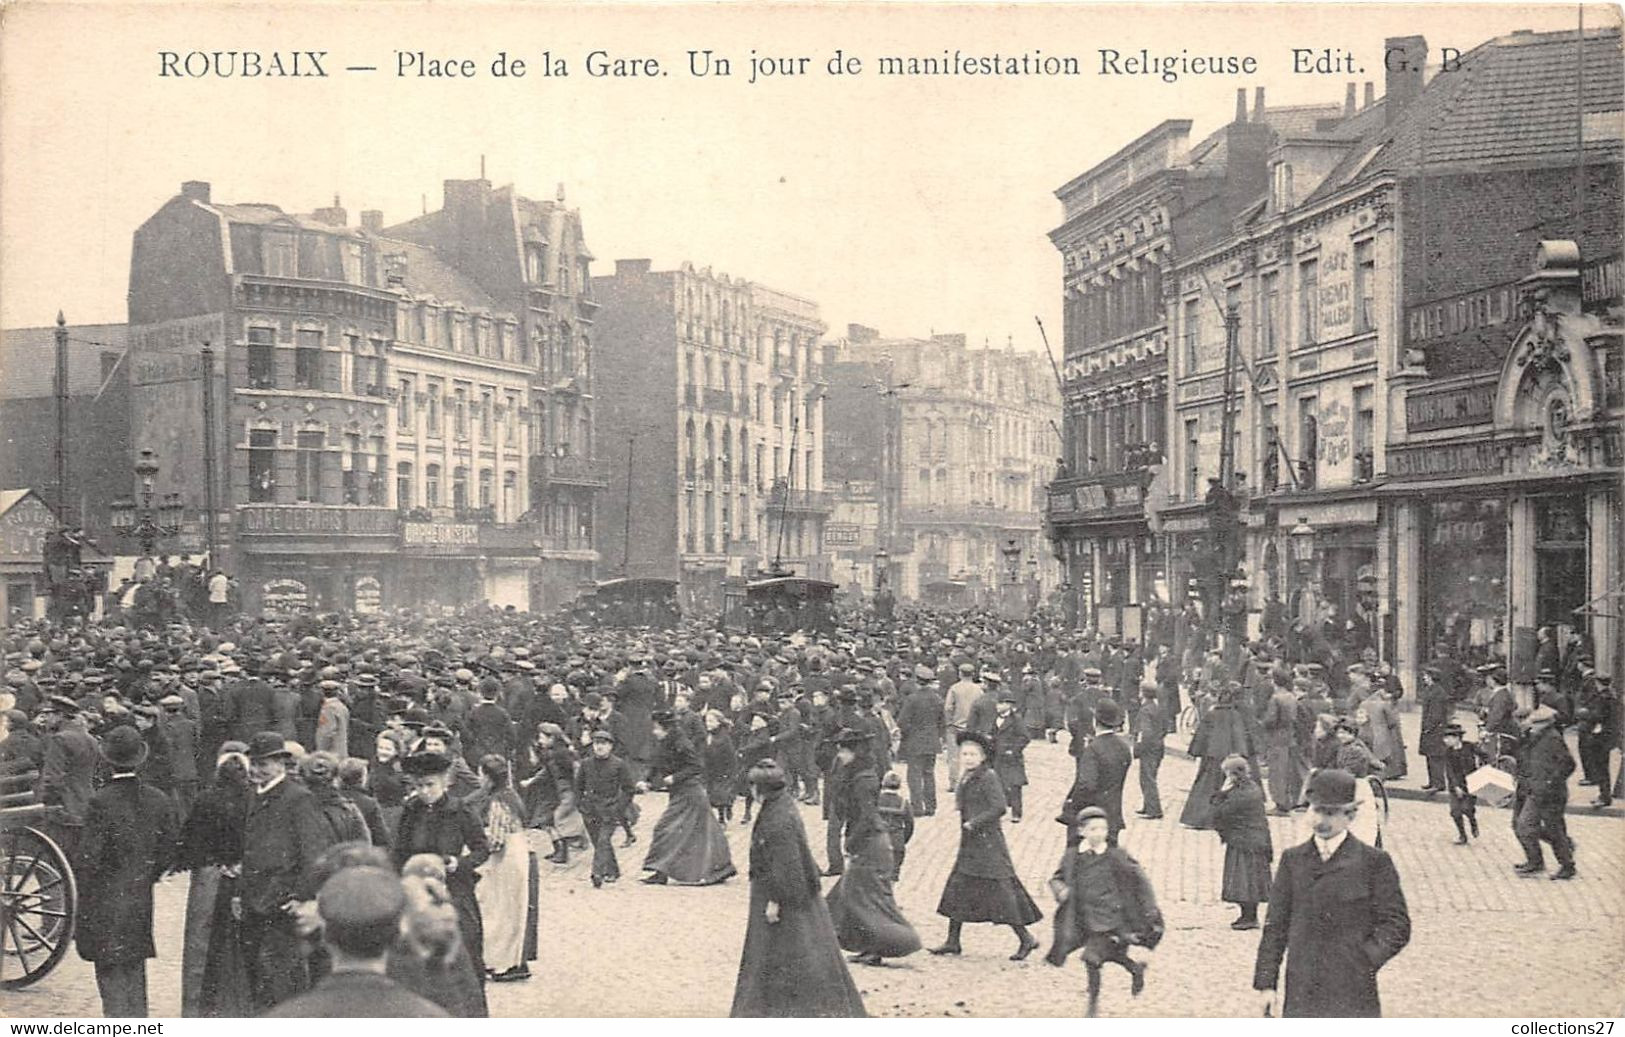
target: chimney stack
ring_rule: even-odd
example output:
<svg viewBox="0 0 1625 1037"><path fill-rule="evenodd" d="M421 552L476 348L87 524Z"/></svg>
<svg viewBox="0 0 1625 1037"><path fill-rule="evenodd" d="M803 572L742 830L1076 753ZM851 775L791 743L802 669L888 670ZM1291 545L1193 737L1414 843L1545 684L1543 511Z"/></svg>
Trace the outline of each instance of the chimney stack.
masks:
<svg viewBox="0 0 1625 1037"><path fill-rule="evenodd" d="M1357 110L1356 106L1357 98L1357 84L1351 81L1346 84L1346 92L1343 117L1348 118L1353 116Z"/></svg>
<svg viewBox="0 0 1625 1037"><path fill-rule="evenodd" d="M1364 83L1364 96L1362 108L1368 108L1374 104L1375 100L1374 84L1371 80Z"/></svg>
<svg viewBox="0 0 1625 1037"><path fill-rule="evenodd" d="M346 210L338 204L340 200L335 196L333 206L315 210L311 215L314 220L333 227L346 227L348 223Z"/></svg>
<svg viewBox="0 0 1625 1037"><path fill-rule="evenodd" d="M1266 109L1265 104L1265 89L1262 85L1255 88L1254 102L1253 121L1258 122L1264 122Z"/></svg>
<svg viewBox="0 0 1625 1037"><path fill-rule="evenodd" d="M183 197L206 204L210 203L211 186L209 182L199 181L186 181L181 184L181 193Z"/></svg>
<svg viewBox="0 0 1625 1037"><path fill-rule="evenodd" d="M1235 116L1233 121L1238 122L1247 122L1247 109L1246 92L1245 88L1237 88Z"/></svg>
<svg viewBox="0 0 1625 1037"><path fill-rule="evenodd" d="M1392 123L1423 89L1428 48L1425 38L1419 36L1389 37L1385 42L1385 122Z"/></svg>
<svg viewBox="0 0 1625 1037"><path fill-rule="evenodd" d="M849 323L847 328L849 340L856 345L865 344L879 339L879 331L874 328L855 323Z"/></svg>
<svg viewBox="0 0 1625 1037"><path fill-rule="evenodd" d="M383 213L379 210L364 210L360 215L362 228L369 233L381 236L383 228Z"/></svg>

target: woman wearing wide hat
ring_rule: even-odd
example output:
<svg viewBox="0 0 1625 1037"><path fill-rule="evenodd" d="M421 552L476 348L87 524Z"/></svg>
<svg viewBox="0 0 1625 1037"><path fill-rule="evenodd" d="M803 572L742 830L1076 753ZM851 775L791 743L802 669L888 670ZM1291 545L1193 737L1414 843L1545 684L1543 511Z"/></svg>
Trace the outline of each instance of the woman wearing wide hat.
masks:
<svg viewBox="0 0 1625 1037"><path fill-rule="evenodd" d="M838 807L838 816L845 819L845 848L847 865L842 876L826 896L841 948L855 954L851 961L878 966L884 958L905 956L920 949L920 937L900 911L894 899L892 877L895 862L887 826L878 811L880 785L872 757L872 735L867 731L844 729L835 736L836 759L848 775L840 790L843 801Z"/></svg>
<svg viewBox="0 0 1625 1037"><path fill-rule="evenodd" d="M457 915L465 947L479 975L484 976L484 922L474 887L481 877L477 869L486 862L491 854L481 821L465 804L449 795L451 759L444 754L421 750L409 754L403 762L403 770L412 781L413 789L407 798L392 851L397 868L417 854L431 854L443 861L447 869L446 887Z"/></svg>
<svg viewBox="0 0 1625 1037"><path fill-rule="evenodd" d="M1041 919L1043 915L1017 877L999 822L1008 807L1000 781L989 763L995 754L992 737L973 730L958 734L961 779L955 794L962 822L959 852L938 904L938 913L950 919L946 943L931 950L932 954L961 954L961 926L966 922L985 922L1010 926L1020 941L1010 960L1023 961L1039 943L1026 928Z"/></svg>

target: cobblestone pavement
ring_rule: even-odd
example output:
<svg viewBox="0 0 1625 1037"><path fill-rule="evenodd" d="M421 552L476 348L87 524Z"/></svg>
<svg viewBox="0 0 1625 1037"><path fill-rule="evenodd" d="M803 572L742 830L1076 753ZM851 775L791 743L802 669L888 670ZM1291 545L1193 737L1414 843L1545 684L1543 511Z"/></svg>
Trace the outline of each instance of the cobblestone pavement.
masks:
<svg viewBox="0 0 1625 1037"><path fill-rule="evenodd" d="M1482 840L1457 848L1444 803L1394 800L1386 832L1413 916L1413 942L1379 976L1385 1011L1390 1016L1618 1016L1625 1008L1619 981L1625 957L1625 823L1610 817L1570 817L1569 830L1578 842L1579 879L1564 883L1515 877L1510 866L1521 858L1505 810L1484 809ZM644 887L633 880L664 797L646 798L640 845L619 853L628 878L601 891L591 888L586 855L559 869L543 861L541 958L530 981L490 987L493 1014L514 1017L637 1016L718 1016L729 1010L746 920L748 828L734 823L727 834L742 877L711 888ZM1259 934L1228 929L1235 909L1217 900L1223 853L1216 835L1183 829L1176 820L1194 772L1194 763L1171 753L1161 771L1165 819L1131 822L1123 843L1148 869L1170 928L1154 956L1145 994L1131 1000L1126 973L1108 970L1101 1012L1121 1016L1248 1016L1257 1004L1248 987ZM1059 971L1041 962L1042 952L1019 964L1005 960L1016 942L1008 930L968 926L963 958L939 959L923 952L881 968L851 966L871 1014L879 1016L1065 1016L1081 1014L1085 975L1075 961ZM1038 742L1029 751L1026 821L1005 827L1019 875L1046 913L1053 907L1046 884L1059 856L1065 832L1051 819L1070 782L1072 761L1062 747ZM940 942L946 927L934 909L958 845L958 815L950 808L920 821L896 893L928 947ZM100 1015L91 968L72 953L56 972L34 987L5 995L3 1014L16 1017ZM170 878L158 890L159 959L148 964L153 1014L171 1016L179 1011L180 934L187 879ZM1291 844L1300 819L1272 817L1277 851ZM814 854L823 860L822 824L815 808L804 808ZM1139 806L1136 775L1131 771L1126 810ZM1047 916L1035 930L1048 947L1051 922Z"/></svg>

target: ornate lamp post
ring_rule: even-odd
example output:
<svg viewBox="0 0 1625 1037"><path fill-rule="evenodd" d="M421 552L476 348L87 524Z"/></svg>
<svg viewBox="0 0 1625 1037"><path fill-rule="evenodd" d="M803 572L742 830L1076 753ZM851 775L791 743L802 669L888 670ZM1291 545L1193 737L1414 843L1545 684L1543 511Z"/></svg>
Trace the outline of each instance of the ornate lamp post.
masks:
<svg viewBox="0 0 1625 1037"><path fill-rule="evenodd" d="M160 469L155 453L149 449L143 449L134 467L137 478L139 501L126 498L113 502L110 508L113 529L118 535L135 539L143 559L155 554L158 539L179 534L185 510L178 493L167 493L154 508L154 480Z"/></svg>
<svg viewBox="0 0 1625 1037"><path fill-rule="evenodd" d="M1312 602L1310 586L1310 575L1315 549L1315 530L1308 524L1306 516L1300 516L1298 523L1289 532L1292 554L1298 572L1299 584L1299 616L1306 623L1311 620L1310 609Z"/></svg>
<svg viewBox="0 0 1625 1037"><path fill-rule="evenodd" d="M1001 553L1005 559L1008 582L1014 584L1019 582L1019 566L1022 549L1016 537L1005 538Z"/></svg>
<svg viewBox="0 0 1625 1037"><path fill-rule="evenodd" d="M889 554L883 547L876 550L874 554L874 565L875 573L874 577L875 591L877 595L886 585L888 576L889 560Z"/></svg>

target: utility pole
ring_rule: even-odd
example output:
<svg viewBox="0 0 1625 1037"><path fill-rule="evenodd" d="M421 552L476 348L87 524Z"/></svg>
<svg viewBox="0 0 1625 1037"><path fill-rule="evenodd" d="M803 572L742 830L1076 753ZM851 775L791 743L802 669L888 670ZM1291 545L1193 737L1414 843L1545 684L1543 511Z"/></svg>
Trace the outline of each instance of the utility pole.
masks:
<svg viewBox="0 0 1625 1037"><path fill-rule="evenodd" d="M68 450L69 420L68 407L69 397L68 334L64 315L60 310L56 319L55 342L55 413L57 429L55 452L56 497L61 526L65 529L73 528L71 501L68 488L69 468Z"/></svg>
<svg viewBox="0 0 1625 1037"><path fill-rule="evenodd" d="M214 383L214 353L209 343L205 342L200 354L202 385L203 440L205 472L206 542L210 568L222 568L218 554L217 446L216 441Z"/></svg>
<svg viewBox="0 0 1625 1037"><path fill-rule="evenodd" d="M623 577L629 576L630 530L630 522L632 506L633 462L635 454L635 443L638 431L635 429L629 434L627 460L626 493L623 523L623 555L621 573Z"/></svg>
<svg viewBox="0 0 1625 1037"><path fill-rule="evenodd" d="M1236 369L1240 322L1239 305L1231 304L1225 312L1224 319L1226 350L1223 383L1223 409L1221 425L1220 464L1220 484L1227 492L1233 489L1235 461L1234 453Z"/></svg>

